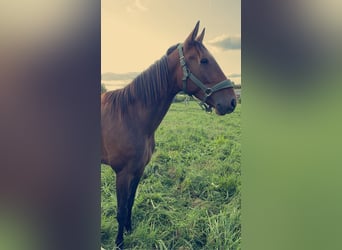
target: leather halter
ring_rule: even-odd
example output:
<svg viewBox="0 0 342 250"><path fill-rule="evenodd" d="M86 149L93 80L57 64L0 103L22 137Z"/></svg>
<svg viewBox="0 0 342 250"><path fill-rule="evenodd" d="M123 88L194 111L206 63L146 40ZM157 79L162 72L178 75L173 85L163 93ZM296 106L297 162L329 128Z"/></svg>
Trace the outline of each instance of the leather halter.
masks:
<svg viewBox="0 0 342 250"><path fill-rule="evenodd" d="M200 106L208 112L212 111L211 110L211 108L206 102L207 98L213 94L213 93L218 91L222 89L234 87L231 81L227 79L216 84L212 87L210 88L205 86L202 81L201 81L191 73L190 69L187 67L184 56L183 51L183 44L180 43L177 47L179 53L180 63L181 66L183 71L183 79L182 77L183 85L183 90L186 94L191 95L193 94L188 93L186 89L187 87L187 80L190 78L194 84L200 88L204 93L204 98L205 99L201 100Z"/></svg>

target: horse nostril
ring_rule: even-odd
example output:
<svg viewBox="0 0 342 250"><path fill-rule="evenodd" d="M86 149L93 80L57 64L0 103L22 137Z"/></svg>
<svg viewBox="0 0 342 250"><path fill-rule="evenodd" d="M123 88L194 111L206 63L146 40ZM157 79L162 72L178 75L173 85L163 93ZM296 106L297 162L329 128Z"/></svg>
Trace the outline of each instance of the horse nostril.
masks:
<svg viewBox="0 0 342 250"><path fill-rule="evenodd" d="M236 98L232 99L231 104L231 105L234 109L236 106L236 99L234 99Z"/></svg>

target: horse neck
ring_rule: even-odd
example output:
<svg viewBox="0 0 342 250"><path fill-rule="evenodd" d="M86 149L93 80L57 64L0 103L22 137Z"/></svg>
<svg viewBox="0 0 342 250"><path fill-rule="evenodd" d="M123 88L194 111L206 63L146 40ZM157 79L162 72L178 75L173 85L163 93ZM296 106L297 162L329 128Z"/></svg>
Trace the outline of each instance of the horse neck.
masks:
<svg viewBox="0 0 342 250"><path fill-rule="evenodd" d="M145 117L147 118L144 123L148 134L152 135L158 127L162 121L170 107L175 96L181 90L177 84L177 62L179 65L178 58L178 53L176 56L173 52L172 54L168 56L167 61L168 59L168 68L169 78L167 84L168 84L167 91L160 96L158 103L154 105L147 108Z"/></svg>
<svg viewBox="0 0 342 250"><path fill-rule="evenodd" d="M148 134L152 135L158 127L162 121L170 107L173 99L173 97L169 96L171 97L166 97L158 106L152 107L147 111L148 115L147 114L148 119L147 124L147 128L146 130Z"/></svg>

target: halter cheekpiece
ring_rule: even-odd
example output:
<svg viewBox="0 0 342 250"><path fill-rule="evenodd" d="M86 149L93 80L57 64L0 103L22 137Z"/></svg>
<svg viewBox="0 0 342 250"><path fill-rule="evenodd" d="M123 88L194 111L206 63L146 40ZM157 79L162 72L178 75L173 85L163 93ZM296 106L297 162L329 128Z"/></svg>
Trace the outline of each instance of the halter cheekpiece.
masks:
<svg viewBox="0 0 342 250"><path fill-rule="evenodd" d="M179 53L180 63L181 66L183 71L183 79L182 77L183 85L183 91L187 94L191 96L192 94L187 93L187 80L190 78L194 84L200 88L204 93L204 98L199 105L205 110L208 112L211 112L211 108L206 102L207 98L213 94L213 93L225 88L229 88L234 86L233 85L231 81L227 79L216 84L211 88L207 87L196 77L192 74L190 70L187 66L185 60L183 52L183 45L181 42L177 47Z"/></svg>

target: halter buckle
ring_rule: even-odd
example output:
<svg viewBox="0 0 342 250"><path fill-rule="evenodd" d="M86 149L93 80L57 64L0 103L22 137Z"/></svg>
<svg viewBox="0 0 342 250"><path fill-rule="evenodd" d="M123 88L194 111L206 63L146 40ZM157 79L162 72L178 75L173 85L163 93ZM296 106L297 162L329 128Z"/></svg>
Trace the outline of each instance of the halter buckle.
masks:
<svg viewBox="0 0 342 250"><path fill-rule="evenodd" d="M207 88L207 90L206 88L204 92L206 96L207 97L212 96L210 95L214 92L213 91L211 88Z"/></svg>
<svg viewBox="0 0 342 250"><path fill-rule="evenodd" d="M186 65L186 63L184 59L184 56L181 56L180 59L180 63L182 67Z"/></svg>

